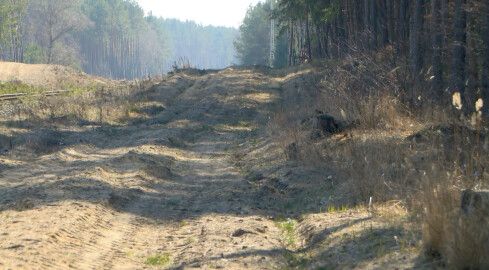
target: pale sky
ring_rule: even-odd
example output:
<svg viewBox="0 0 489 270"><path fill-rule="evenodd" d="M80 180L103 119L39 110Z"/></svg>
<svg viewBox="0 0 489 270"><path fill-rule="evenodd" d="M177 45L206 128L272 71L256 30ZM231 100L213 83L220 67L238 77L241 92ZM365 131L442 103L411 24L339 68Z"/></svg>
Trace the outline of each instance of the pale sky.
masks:
<svg viewBox="0 0 489 270"><path fill-rule="evenodd" d="M192 20L205 26L208 25L233 27L238 28L245 16L247 8L251 5L255 5L260 0L138 0L141 7L145 10L146 14L150 11L156 16L166 18L176 18L183 21L188 20Z"/></svg>

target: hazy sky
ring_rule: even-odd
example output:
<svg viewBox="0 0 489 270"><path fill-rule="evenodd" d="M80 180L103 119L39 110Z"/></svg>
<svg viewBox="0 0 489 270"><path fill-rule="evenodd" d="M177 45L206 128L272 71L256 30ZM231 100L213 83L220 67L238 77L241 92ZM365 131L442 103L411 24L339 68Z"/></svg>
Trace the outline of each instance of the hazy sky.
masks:
<svg viewBox="0 0 489 270"><path fill-rule="evenodd" d="M160 16L164 18L176 18L184 21L187 20L192 20L203 25L225 26L238 28L241 23L250 4L255 4L259 2L259 0L137 0L146 13L152 11L154 16Z"/></svg>

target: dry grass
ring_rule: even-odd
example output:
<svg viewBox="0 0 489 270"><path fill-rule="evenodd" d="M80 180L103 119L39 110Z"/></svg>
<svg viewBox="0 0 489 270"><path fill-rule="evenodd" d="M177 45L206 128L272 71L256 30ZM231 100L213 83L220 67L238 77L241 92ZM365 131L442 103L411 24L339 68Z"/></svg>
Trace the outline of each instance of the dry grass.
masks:
<svg viewBox="0 0 489 270"><path fill-rule="evenodd" d="M441 153L442 158L427 160L432 165L426 176L421 179L422 188L415 197L418 204L414 203L414 209L419 213L423 234L424 253L429 257L439 259L451 269L487 269L489 265L489 220L487 203L482 202L482 206L469 214L461 209L461 190L485 190L489 187L488 175L485 169L489 163L485 137L487 133L478 124L475 130L462 123L459 119L455 118L449 143L432 147Z"/></svg>
<svg viewBox="0 0 489 270"><path fill-rule="evenodd" d="M412 220L419 225L425 255L441 265L454 269L489 269L489 217L482 211L468 215L461 212L461 191L465 189L489 189L489 175L485 170L489 165L487 131L479 118L454 116L459 113L451 109L443 111L421 109L414 113L405 102L403 75L390 64L381 65L364 56L358 59L349 59L346 64L338 63L327 66L323 72L322 81L312 86L302 86L322 90L314 96L306 92L301 99L285 92L284 99L294 99L300 103L295 107L285 100L280 111L269 126L272 133L276 135L278 144L285 150L290 143L296 143L298 160L302 166L327 167L336 172L341 182L335 192L336 204L365 205L371 197L376 204L394 200L404 209L408 209ZM314 115L314 109L319 109L350 124L350 128L341 135L312 140L309 135L312 124L308 119Z"/></svg>
<svg viewBox="0 0 489 270"><path fill-rule="evenodd" d="M0 104L0 114L4 120L15 121L21 121L35 125L44 123L87 124L91 123L104 124L111 124L124 123L135 110L136 105L136 94L154 84L158 78L137 82L128 83L126 81L119 85L110 86L100 85L96 85L81 88L71 87L70 92L55 96L47 97L31 96L27 96L15 101L4 102Z"/></svg>

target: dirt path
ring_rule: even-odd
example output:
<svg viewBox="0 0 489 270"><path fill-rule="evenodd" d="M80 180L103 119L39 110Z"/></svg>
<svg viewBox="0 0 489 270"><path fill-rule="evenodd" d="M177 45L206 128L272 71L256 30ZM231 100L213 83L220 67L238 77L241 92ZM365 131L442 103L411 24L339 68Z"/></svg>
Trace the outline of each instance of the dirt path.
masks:
<svg viewBox="0 0 489 270"><path fill-rule="evenodd" d="M207 264L229 268L256 267L268 268L273 262L258 251L281 248L279 234L272 221L247 206L246 191L252 188L231 164L229 150L239 133L226 128L225 117L213 120L213 126L223 125L221 130L204 131L206 114L218 115L223 113L223 103L242 97L232 96L201 100L196 106L187 106L195 100L194 89L182 89L175 108L162 117L173 117L168 124L142 128L131 126L119 129L108 139L100 128L87 129L79 134L70 134L67 141L80 141L52 154L30 159L22 155L21 150L14 151L3 159L15 165L3 172L0 185L2 211L0 218L2 232L0 236L0 268L46 268L63 269L70 267L81 269L134 269L152 267L144 263L146 258L159 254L170 254L172 267L203 267ZM218 88L237 82L240 78L226 77L221 86L214 83L214 74L206 78L194 79L193 84L209 83ZM190 142L172 143L172 139L180 135L198 135ZM161 90L154 93L154 98L165 93ZM251 98L243 102L254 102ZM175 112L182 116L176 118Z"/></svg>
<svg viewBox="0 0 489 270"><path fill-rule="evenodd" d="M298 267L313 259L313 250L326 247L320 243L329 237L328 243L333 243L352 230L379 225L370 221L370 214L363 211L311 215L295 226L288 237L277 223L277 205L282 195L278 187L256 185L244 178L249 173L234 165L240 153L268 149L267 139L263 132L274 104L278 100L282 83L290 78L275 78L258 71L229 69L201 76L177 75L147 91L143 97L147 103L164 105L166 110L142 123L121 127L88 127L60 130L63 135L63 146L49 155L34 156L21 146L0 157L0 161L7 167L0 174L0 269L149 269L154 268L199 269L282 269ZM326 261L341 266L341 257L326 257ZM324 260L318 260L311 267L324 264ZM272 179L271 183L282 184Z"/></svg>

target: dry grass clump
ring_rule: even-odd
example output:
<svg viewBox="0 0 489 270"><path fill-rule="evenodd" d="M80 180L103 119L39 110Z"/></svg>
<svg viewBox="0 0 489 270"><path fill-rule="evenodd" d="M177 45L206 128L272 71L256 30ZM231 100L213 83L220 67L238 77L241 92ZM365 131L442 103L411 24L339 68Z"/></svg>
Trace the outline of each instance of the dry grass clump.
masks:
<svg viewBox="0 0 489 270"><path fill-rule="evenodd" d="M371 196L376 203L394 200L410 211L412 218L418 222L421 232L424 253L436 262L453 269L489 269L489 202L483 208L468 214L461 210L461 190L489 190L489 174L486 170L489 166L489 143L488 132L477 113L470 117L461 115L458 110L432 111L421 109L413 114L413 104L407 105L404 82L398 78L407 77L399 75L399 71L388 64L382 65L367 57L348 59L348 64L334 64L325 68L323 80L315 88L321 89L321 93L295 99L299 104L295 107L283 107L270 126L283 150L296 149L296 160L300 165L327 168L329 172L336 172L339 184L335 191L335 203L366 204ZM349 129L340 134L313 140L310 136L311 124L309 119L314 116L314 109L318 109L347 122ZM285 93L285 98L294 97Z"/></svg>
<svg viewBox="0 0 489 270"><path fill-rule="evenodd" d="M379 137L374 139L352 139L335 148L338 153L335 159L344 161L341 164L341 170L346 181L344 187L345 192L351 195L350 199L353 203L358 204L367 203L371 198L377 203L392 200L404 200L409 192L414 188L415 179L418 174L413 167L414 162L418 157L412 154L411 150L405 145L398 145L397 139Z"/></svg>
<svg viewBox="0 0 489 270"><path fill-rule="evenodd" d="M411 124L410 116L403 89L402 84L392 71L396 69L396 65L386 63L380 64L374 59L368 56L347 59L344 64L328 66L324 73L326 74L321 83L322 95L316 102L316 106L321 106L325 111L339 113L340 117L347 122L354 123L361 129L393 129L407 124Z"/></svg>
<svg viewBox="0 0 489 270"><path fill-rule="evenodd" d="M486 133L480 124L476 125L475 131L457 117L451 127L451 138L445 143L438 147L442 154L438 160L426 160L433 165L421 180L421 189L414 197L416 201L413 206L414 210L419 213L423 236L424 253L429 257L441 259L450 269L485 269L489 268L489 209L489 196L477 200L471 203L471 210L462 209L462 205L467 206L466 202L462 203L462 190L487 191L489 187L489 175L485 169L489 164Z"/></svg>
<svg viewBox="0 0 489 270"><path fill-rule="evenodd" d="M487 214L487 204L480 209L471 213L467 213L461 209L461 196L460 183L461 179L444 175L440 176L429 179L424 183L424 188L420 193L420 203L422 231L424 251L425 255L431 258L438 259L452 269L485 269L489 268L489 229L489 217Z"/></svg>

